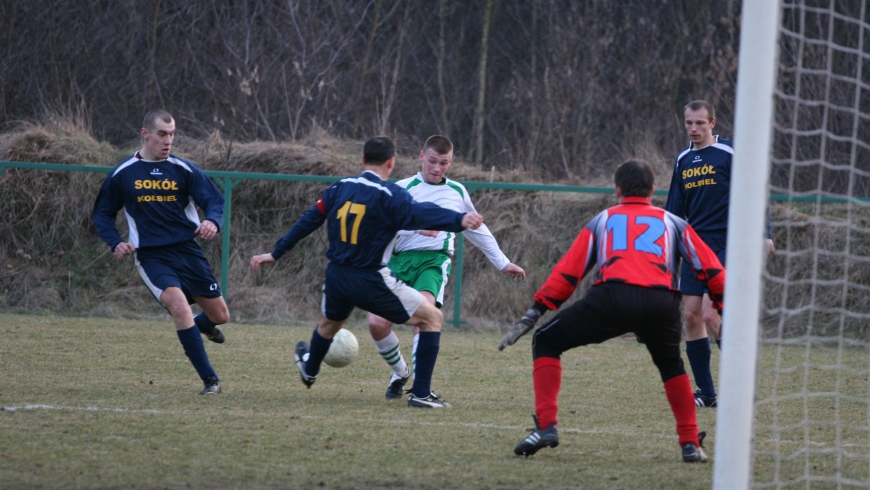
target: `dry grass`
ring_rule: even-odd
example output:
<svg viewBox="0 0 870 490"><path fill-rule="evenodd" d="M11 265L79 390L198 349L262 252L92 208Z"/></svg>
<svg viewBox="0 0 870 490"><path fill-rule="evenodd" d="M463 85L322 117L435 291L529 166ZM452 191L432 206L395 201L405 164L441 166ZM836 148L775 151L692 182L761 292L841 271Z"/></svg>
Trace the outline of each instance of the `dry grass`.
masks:
<svg viewBox="0 0 870 490"><path fill-rule="evenodd" d="M103 315L121 312L124 317L160 314L146 290L134 288L139 282L130 263L114 261L94 232L90 217L93 199L104 176L96 174L10 170L0 177L0 214L13 217L0 224L0 258L4 265L0 271L0 309L15 311L49 311L80 315ZM251 255L271 250L274 243L319 196L325 184L264 181L246 181L234 188L232 234L229 262L229 301L235 320L282 323L294 318L307 321L317 319L326 241L322 230L309 237L277 265L255 275L248 266ZM478 189L473 198L508 256L531 273L525 284L509 280L490 265L483 255L472 246L467 246L464 270L462 317L471 321L467 328L498 328L521 312L536 287L545 279L548 269L566 249L584 221L613 199ZM336 140L326 136L303 144L247 143L230 142L217 133L202 141L179 136L175 150L207 169L215 170L341 176L358 172L362 142ZM114 165L133 150L117 150L92 138L79 120L62 124L50 118L43 126L26 125L3 137L0 158L9 160L98 165ZM521 181L521 173L489 174L457 160L450 173L454 179ZM403 176L417 172L420 163L414 151L404 149L394 175ZM220 244L217 240L204 244L215 269L219 270ZM449 297L444 316L452 318L453 301ZM542 223L565 223L546 231ZM564 220L563 211L577 217L572 223ZM123 219L118 218L119 228L124 229Z"/></svg>
<svg viewBox="0 0 870 490"><path fill-rule="evenodd" d="M224 394L209 399L196 394L201 385L182 353L169 321L139 321L0 315L0 372L0 488L76 487L81 488L494 488L695 488L709 486L712 466L682 464L672 419L658 376L644 348L632 340L618 340L565 354L561 420L561 446L527 459L514 457L512 449L527 434L533 408L527 338L505 352L497 352L498 334L445 332L432 387L456 407L445 411L416 410L382 399L389 371L361 330L354 330L362 345L359 359L345 369L324 368L316 384L308 391L299 381L291 360L294 342L310 336L310 326L227 325L227 344L207 346L213 364L224 380ZM712 432L716 413L701 411L701 425ZM407 356L411 333L399 331Z"/></svg>
<svg viewBox="0 0 870 490"><path fill-rule="evenodd" d="M168 317L157 321L91 319L47 316L0 315L0 488L272 488L397 489L484 488L709 489L714 465L687 465L680 461L673 420L658 375L644 347L629 337L570 351L564 355L559 418L561 445L528 458L516 458L511 450L527 434L533 405L528 337L503 352L497 352L498 333L445 331L432 387L456 407L443 411L416 410L382 399L389 371L362 329L352 328L360 341L360 357L346 369L324 368L312 389L304 389L291 362L294 342L310 337L311 325L227 325L227 344L207 346L213 364L223 379L224 393L216 397L199 397L200 381L183 355ZM839 349L810 343L790 346L766 344L761 349L753 475L756 483L836 488L836 481L870 482L870 443L867 438L868 360L865 349ZM715 465L716 410L698 410L699 426L710 434L706 448ZM404 352L408 354L411 332L399 328ZM714 346L713 367L718 366L718 351Z"/></svg>
<svg viewBox="0 0 870 490"><path fill-rule="evenodd" d="M868 467L870 452L867 425L870 388L867 377L870 370L866 348L847 347L835 342L824 344L808 340L787 345L768 342L762 349L763 354L759 364L759 386L757 392L755 446L755 481L770 486L778 485L811 488L866 488L870 482Z"/></svg>
<svg viewBox="0 0 870 490"><path fill-rule="evenodd" d="M129 261L114 261L94 232L89 212L103 175L74 172L42 172L12 169L0 176L0 311L46 311L95 316L153 317L161 312L139 281ZM839 326L837 315L818 314L812 323L804 313L783 315L783 311L799 311L812 301L829 308L843 305L859 315L846 321L847 329L858 338L867 338L866 322L860 316L870 311L865 289L853 285L870 284L870 269L863 258L870 256L870 218L865 207L828 204L818 207L800 204L788 209L775 202L771 208L778 253L770 260L766 285L764 326L767 335L785 335L825 334ZM477 189L472 197L508 257L526 269L529 278L523 283L510 280L493 268L476 248L467 243L463 273L461 319L468 321L464 329L502 329L523 312L532 294L572 242L583 223L616 200L610 195L575 195L571 194ZM325 184L245 180L233 189L233 216L229 263L229 301L235 321L281 323L317 320L326 244L323 229L301 242L293 252L265 271L253 274L248 265L251 255L271 250L274 243L321 194ZM336 139L324 133L300 143L237 143L215 133L200 141L180 134L175 151L211 170L343 176L358 172L362 142ZM113 166L133 149L116 149L91 137L85 116L45 116L43 125L22 125L17 131L0 136L0 159ZM623 150L625 158L641 156L655 165L660 187L667 187L671 164L648 137L639 137ZM519 173L490 173L457 160L450 172L456 180L522 182L525 177ZM411 175L420 168L415 148L402 147L395 176ZM576 175L563 183L610 186L606 168L582 181ZM216 270L220 269L220 241L206 242L205 248ZM448 287L445 315L448 320L454 317L453 286ZM848 235L850 256L844 253Z"/></svg>

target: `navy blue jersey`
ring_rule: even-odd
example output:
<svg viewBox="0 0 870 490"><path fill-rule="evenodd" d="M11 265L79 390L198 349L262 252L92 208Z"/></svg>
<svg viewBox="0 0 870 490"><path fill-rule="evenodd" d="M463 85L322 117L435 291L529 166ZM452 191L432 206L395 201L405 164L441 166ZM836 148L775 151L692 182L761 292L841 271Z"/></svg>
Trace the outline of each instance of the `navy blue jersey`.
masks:
<svg viewBox="0 0 870 490"><path fill-rule="evenodd" d="M731 142L717 136L714 144L697 150L693 149L691 144L679 154L676 161L665 209L670 212L686 220L698 232L726 230L728 225L728 213L733 146Z"/></svg>
<svg viewBox="0 0 870 490"><path fill-rule="evenodd" d="M727 231L732 159L734 151L732 142L716 135L714 144L698 150L693 149L691 144L678 155L675 165L665 209L689 222L697 232ZM771 238L770 212L768 208L767 217L766 237Z"/></svg>
<svg viewBox="0 0 870 490"><path fill-rule="evenodd" d="M194 204L205 210L205 219L212 221L220 228L222 222L224 199L216 185L193 163L172 155L164 161L146 161L137 153L117 166L109 173L100 190L93 207L93 219L99 236L113 249L123 241L115 225L115 219L118 211L124 209L129 227L129 242L137 248L171 245L194 239L194 232L201 223Z"/></svg>
<svg viewBox="0 0 870 490"><path fill-rule="evenodd" d="M383 180L371 170L357 176L344 178L325 190L321 199L299 219L287 233L276 244L272 256L277 260L296 245L302 239L327 222L328 242L327 258L332 262L356 269L376 270L386 263L388 258L385 252L399 230L427 229L460 232L464 230L461 224L463 214L448 210L431 203L416 202L405 189Z"/></svg>

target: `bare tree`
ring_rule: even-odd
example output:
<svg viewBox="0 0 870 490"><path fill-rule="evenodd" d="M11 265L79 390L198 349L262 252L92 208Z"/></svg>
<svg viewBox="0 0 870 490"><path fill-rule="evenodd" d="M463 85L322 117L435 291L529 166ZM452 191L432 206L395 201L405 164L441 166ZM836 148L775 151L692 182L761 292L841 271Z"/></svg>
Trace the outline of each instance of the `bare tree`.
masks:
<svg viewBox="0 0 870 490"><path fill-rule="evenodd" d="M447 131L450 126L449 122L448 113L447 95L445 89L445 79L444 66L446 55L446 45L447 41L446 37L447 17L447 0L439 0L439 9L438 13L439 25L439 31L437 61L437 73L438 89L441 106L441 119L439 127L439 132L443 133Z"/></svg>
<svg viewBox="0 0 870 490"><path fill-rule="evenodd" d="M499 0L487 0L482 30L482 35L478 76L478 87L477 104L475 112L473 130L472 130L474 141L474 161L475 165L479 166L483 164L484 141L485 109L487 70L489 32L492 22L493 12Z"/></svg>
<svg viewBox="0 0 870 490"><path fill-rule="evenodd" d="M649 141L668 155L684 143L678 120L680 106L690 99L707 98L720 108L719 128L729 135L735 85L739 16L740 0L730 0L724 5L713 0L625 0L620 2L556 0L419 1L349 0L280 0L272 2L198 2L191 0L156 0L141 2L33 0L0 2L0 122L36 119L42 112L80 110L92 116L95 134L113 143L129 144L146 110L163 105L183 121L186 131L204 136L219 130L239 140L299 140L321 127L341 138L392 130L406 142L438 131L452 136L461 157L470 157L479 166L490 163L534 172L538 178L588 178L640 141Z"/></svg>
<svg viewBox="0 0 870 490"><path fill-rule="evenodd" d="M399 26L399 37L390 78L389 87L383 95L383 104L380 112L378 134L387 134L390 116L392 110L396 99L397 86L403 58L403 47L405 40L408 27L408 22L411 2L406 2L402 21Z"/></svg>

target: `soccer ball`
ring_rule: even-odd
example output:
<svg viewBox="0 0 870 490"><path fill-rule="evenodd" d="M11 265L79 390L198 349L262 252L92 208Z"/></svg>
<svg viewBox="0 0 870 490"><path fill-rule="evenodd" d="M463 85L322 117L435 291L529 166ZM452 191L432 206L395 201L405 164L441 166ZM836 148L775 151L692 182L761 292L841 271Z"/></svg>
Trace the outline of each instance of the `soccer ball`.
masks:
<svg viewBox="0 0 870 490"><path fill-rule="evenodd" d="M343 327L335 335L328 351L324 358L324 362L331 367L340 368L348 365L358 356L359 350L359 345L357 339L353 333Z"/></svg>

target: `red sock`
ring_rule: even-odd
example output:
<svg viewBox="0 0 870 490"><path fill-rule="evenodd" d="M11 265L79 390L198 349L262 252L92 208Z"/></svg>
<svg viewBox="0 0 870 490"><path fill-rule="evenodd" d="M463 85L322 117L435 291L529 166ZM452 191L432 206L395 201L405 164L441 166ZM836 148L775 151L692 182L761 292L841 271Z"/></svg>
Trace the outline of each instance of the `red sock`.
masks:
<svg viewBox="0 0 870 490"><path fill-rule="evenodd" d="M681 446L688 442L694 443L697 447L699 445L695 403L690 381L687 373L670 379L664 383L667 398L675 418L679 442Z"/></svg>
<svg viewBox="0 0 870 490"><path fill-rule="evenodd" d="M535 397L535 411L539 422L540 428L545 429L552 424L557 424L558 401L557 401L560 388L562 371L561 363L559 359L548 357L540 357L534 361L533 378ZM694 398L692 402L694 408Z"/></svg>

